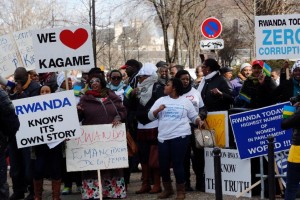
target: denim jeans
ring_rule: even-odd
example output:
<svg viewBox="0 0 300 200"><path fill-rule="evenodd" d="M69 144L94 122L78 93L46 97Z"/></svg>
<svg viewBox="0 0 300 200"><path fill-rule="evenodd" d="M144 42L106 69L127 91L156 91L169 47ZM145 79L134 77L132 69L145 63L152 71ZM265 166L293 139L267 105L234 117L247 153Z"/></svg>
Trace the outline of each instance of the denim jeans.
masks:
<svg viewBox="0 0 300 200"><path fill-rule="evenodd" d="M296 195L298 188L299 190L300 174L300 163L296 163L288 162L287 169L287 180L285 194L285 200L292 200L296 199Z"/></svg>
<svg viewBox="0 0 300 200"><path fill-rule="evenodd" d="M177 184L183 184L185 181L184 165L184 161L187 150L190 140L190 135L187 136L179 137L161 142L158 143L159 157L160 173L162 177L162 182L167 182L171 181L170 172L171 163L173 164L172 165Z"/></svg>

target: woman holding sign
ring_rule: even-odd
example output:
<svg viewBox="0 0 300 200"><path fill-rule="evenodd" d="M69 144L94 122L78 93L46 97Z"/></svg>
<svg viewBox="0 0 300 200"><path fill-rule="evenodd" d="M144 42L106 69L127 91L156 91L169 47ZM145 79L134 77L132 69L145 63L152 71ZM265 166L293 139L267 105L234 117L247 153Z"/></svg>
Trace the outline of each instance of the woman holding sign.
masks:
<svg viewBox="0 0 300 200"><path fill-rule="evenodd" d="M106 82L102 75L94 74L89 77L88 84L90 89L81 98L79 103L77 107L78 109L79 119L83 125L111 124L115 127L125 121L126 115L126 110L122 103L121 99L111 90L106 87ZM101 170L102 184L102 190L103 198L126 198L126 194L125 183L122 169L111 169L107 170ZM82 191L82 199L99 199L99 192L97 172L95 171L86 171L82 173L82 179L83 184Z"/></svg>
<svg viewBox="0 0 300 200"><path fill-rule="evenodd" d="M185 199L185 185L184 160L190 140L191 130L189 123L190 121L195 124L201 126L202 122L191 101L182 95L183 93L183 85L180 79L172 78L167 83L164 89L164 94L169 95L160 98L155 102L148 113L149 120L154 120L158 119L158 141L159 159L160 171L162 178L164 190L157 198L169 198L174 193L173 191L170 174L170 168L172 162L173 170L175 175L176 181L177 195L176 199Z"/></svg>

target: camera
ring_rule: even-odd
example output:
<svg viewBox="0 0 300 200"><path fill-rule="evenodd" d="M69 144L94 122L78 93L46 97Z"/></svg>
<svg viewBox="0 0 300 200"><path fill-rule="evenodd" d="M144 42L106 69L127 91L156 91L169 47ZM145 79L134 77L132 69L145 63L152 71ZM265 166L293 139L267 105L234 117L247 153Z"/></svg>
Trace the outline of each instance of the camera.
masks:
<svg viewBox="0 0 300 200"><path fill-rule="evenodd" d="M298 102L300 102L300 93L298 92L296 96L290 98L290 103L291 101L292 105Z"/></svg>

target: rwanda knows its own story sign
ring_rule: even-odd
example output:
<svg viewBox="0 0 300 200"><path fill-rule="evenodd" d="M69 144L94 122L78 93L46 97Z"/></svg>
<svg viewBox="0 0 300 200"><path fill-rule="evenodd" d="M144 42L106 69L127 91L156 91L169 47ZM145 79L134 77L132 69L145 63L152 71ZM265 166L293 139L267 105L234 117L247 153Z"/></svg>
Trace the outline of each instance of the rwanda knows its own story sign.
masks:
<svg viewBox="0 0 300 200"><path fill-rule="evenodd" d="M76 106L76 102L73 90L56 93L27 98L23 99L15 100L13 102L15 109L20 121L20 126L19 130L16 135L18 148L33 146L41 144L50 143L61 141L72 138L76 138L80 136L80 128Z"/></svg>
<svg viewBox="0 0 300 200"><path fill-rule="evenodd" d="M77 69L81 70L90 69L94 62L93 52L92 47L91 32L88 26L82 27L74 27L62 28L50 29L36 30L32 31L32 35L33 45L35 55L36 71L39 73L61 71Z"/></svg>

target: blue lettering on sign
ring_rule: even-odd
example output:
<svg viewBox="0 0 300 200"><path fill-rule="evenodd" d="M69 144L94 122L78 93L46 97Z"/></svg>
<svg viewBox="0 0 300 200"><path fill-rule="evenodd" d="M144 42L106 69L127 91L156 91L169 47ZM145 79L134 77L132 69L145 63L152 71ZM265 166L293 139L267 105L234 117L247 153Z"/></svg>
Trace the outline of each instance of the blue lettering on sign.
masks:
<svg viewBox="0 0 300 200"><path fill-rule="evenodd" d="M68 98L64 98L63 100L59 99L55 99L48 101L37 102L30 104L20 105L15 107L16 113L17 115L22 114L33 112L32 113L39 111L44 111L50 109L56 109L61 108L67 106L72 106Z"/></svg>
<svg viewBox="0 0 300 200"><path fill-rule="evenodd" d="M271 30L267 29L262 31L262 32L264 36L262 44L265 45L280 45L285 44L285 45L289 44L294 45L295 43L300 44L300 35L299 37L300 32L300 28L295 31L295 32L291 29L275 29Z"/></svg>

